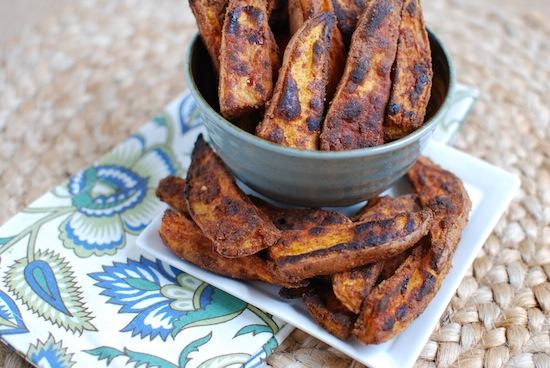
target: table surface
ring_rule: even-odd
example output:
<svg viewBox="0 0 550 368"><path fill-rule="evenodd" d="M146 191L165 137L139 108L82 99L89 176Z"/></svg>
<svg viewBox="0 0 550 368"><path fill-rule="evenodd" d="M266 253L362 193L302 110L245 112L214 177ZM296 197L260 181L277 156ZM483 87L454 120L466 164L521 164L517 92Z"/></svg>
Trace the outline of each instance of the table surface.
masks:
<svg viewBox="0 0 550 368"><path fill-rule="evenodd" d="M550 367L550 118L550 13L542 0L530 1L431 0L424 3L427 24L444 40L454 57L459 81L477 86L481 95L456 143L458 148L520 175L522 182L520 193L487 242L460 286L417 362L416 367ZM4 221L41 194L73 173L97 159L150 118L185 87L181 67L184 48L197 29L184 0L165 0L158 2L142 0L123 0L112 2L89 0L66 7L0 48L0 189L0 221ZM360 365L297 329L267 361L271 367L349 367ZM0 347L0 363L9 368L28 366L20 357Z"/></svg>

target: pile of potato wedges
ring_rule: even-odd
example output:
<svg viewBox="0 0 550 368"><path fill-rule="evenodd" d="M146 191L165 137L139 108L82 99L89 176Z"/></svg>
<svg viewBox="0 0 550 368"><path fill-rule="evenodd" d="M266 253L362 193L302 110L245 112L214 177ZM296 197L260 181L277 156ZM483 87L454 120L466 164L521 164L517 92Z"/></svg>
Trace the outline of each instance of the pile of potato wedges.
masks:
<svg viewBox="0 0 550 368"><path fill-rule="evenodd" d="M350 218L338 212L321 209L280 208L258 198L246 195L237 185L234 178L221 160L200 135L195 144L186 178L169 177L162 180L157 189L157 196L171 207L164 214L159 232L164 244L181 258L211 272L242 280L257 280L281 286L281 296L302 298L311 316L328 331L344 340L353 334L359 341L369 344L387 341L408 326L426 307L437 291L450 266L452 257L468 219L471 203L460 179L423 157L418 160L407 175L415 193L394 197L384 196L371 199L357 214Z"/></svg>
<svg viewBox="0 0 550 368"><path fill-rule="evenodd" d="M419 128L423 124L430 96L433 75L430 45L419 0L189 0L203 41L218 77L218 93L220 113L228 120L266 140L289 147L306 150L347 150L376 146L404 137Z"/></svg>

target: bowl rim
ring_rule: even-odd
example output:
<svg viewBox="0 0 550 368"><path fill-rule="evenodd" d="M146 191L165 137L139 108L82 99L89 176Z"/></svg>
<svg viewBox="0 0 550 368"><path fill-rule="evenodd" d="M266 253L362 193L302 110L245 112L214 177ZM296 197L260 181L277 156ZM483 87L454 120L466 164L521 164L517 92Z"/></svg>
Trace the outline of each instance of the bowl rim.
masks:
<svg viewBox="0 0 550 368"><path fill-rule="evenodd" d="M220 123L225 130L259 149L270 151L277 154L294 158L302 158L327 160L336 160L350 158L363 158L380 155L398 150L418 140L432 129L446 113L451 103L456 86L456 79L454 65L450 52L437 36L430 29L426 28L430 39L437 43L443 53L449 68L449 80L447 93L443 102L434 115L418 129L404 137L394 141L377 146L364 148L340 151L304 150L285 146L265 140L238 127L216 112L204 98L200 92L193 77L191 60L194 46L200 37L198 31L186 48L184 60L184 73L186 84L197 104L203 105L202 114L206 113L210 119Z"/></svg>

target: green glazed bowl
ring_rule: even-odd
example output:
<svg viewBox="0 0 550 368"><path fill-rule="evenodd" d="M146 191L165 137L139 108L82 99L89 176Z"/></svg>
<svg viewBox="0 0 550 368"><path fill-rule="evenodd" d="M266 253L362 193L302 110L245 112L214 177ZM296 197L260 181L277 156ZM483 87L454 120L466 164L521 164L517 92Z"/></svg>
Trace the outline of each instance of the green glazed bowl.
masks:
<svg viewBox="0 0 550 368"><path fill-rule="evenodd" d="M188 49L185 61L185 75L188 87L194 97L207 129L210 143L232 172L242 181L256 191L274 200L295 205L314 207L327 206L344 206L368 199L384 191L407 172L421 153L438 124L445 118L455 86L454 68L448 51L433 33L429 32L434 74L431 98L428 107L424 125L409 135L396 141L375 147L343 151L308 151L285 147L262 139L240 128L223 118L218 112L216 76L207 52L199 36L195 37Z"/></svg>

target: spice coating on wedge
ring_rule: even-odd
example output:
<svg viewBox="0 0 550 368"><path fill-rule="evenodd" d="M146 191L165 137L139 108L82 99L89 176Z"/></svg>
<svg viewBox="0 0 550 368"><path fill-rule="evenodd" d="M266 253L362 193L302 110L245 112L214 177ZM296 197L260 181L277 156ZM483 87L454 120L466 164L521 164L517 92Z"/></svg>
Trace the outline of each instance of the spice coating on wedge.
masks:
<svg viewBox="0 0 550 368"><path fill-rule="evenodd" d="M209 53L213 64L217 72L220 66L219 59L224 15L227 4L227 0L189 0L189 4L195 18L200 34L205 46Z"/></svg>
<svg viewBox="0 0 550 368"><path fill-rule="evenodd" d="M392 72L392 84L390 100L387 106L384 124L384 137L386 142L404 137L420 127L423 123L427 105L429 101L433 74L429 38L424 24L420 0L405 0L402 12L396 58Z"/></svg>
<svg viewBox="0 0 550 368"><path fill-rule="evenodd" d="M384 196L374 198L368 201L367 205L360 210L352 219L356 222L377 220L392 217L400 213L405 213L419 211L421 208L418 202L418 196L415 194L407 194L396 197Z"/></svg>
<svg viewBox="0 0 550 368"><path fill-rule="evenodd" d="M346 307L336 298L329 285L317 285L309 288L303 295L303 300L307 310L313 319L330 333L335 336L341 339L346 340L350 335L356 315L348 311Z"/></svg>
<svg viewBox="0 0 550 368"><path fill-rule="evenodd" d="M266 0L229 0L223 27L220 54L220 73L218 90L221 114L228 119L235 119L256 112L264 107L271 95L273 86L273 47L276 47L268 24L267 7Z"/></svg>
<svg viewBox="0 0 550 368"><path fill-rule="evenodd" d="M335 15L337 16L339 28L346 43L349 41L356 27L357 21L367 6L369 0L332 0Z"/></svg>
<svg viewBox="0 0 550 368"><path fill-rule="evenodd" d="M360 310L363 300L369 293L376 284L384 265L384 261L381 261L348 271L335 274L332 278L332 284L333 292L343 305L350 311L357 314Z"/></svg>
<svg viewBox="0 0 550 368"><path fill-rule="evenodd" d="M188 212L184 193L185 185L185 179L175 176L168 176L160 181L156 189L155 193L158 198L163 202L167 204L171 207L177 211L184 213Z"/></svg>
<svg viewBox="0 0 550 368"><path fill-rule="evenodd" d="M263 121L257 126L257 135L272 142L295 148L314 150L318 148L319 137L324 109L328 82L331 70L335 74L336 64L341 64L330 56L335 54L328 51L332 48L340 48L339 56L343 54L343 46L336 25L336 19L333 14L323 13L306 22L293 37L287 47L284 55L283 62L271 101L268 106Z"/></svg>
<svg viewBox="0 0 550 368"><path fill-rule="evenodd" d="M363 300L376 284L383 271L391 274L402 264L409 253L409 249L407 251L385 260L333 275L332 282L333 289L335 294L342 303L351 311L355 313L359 313ZM374 198L368 201L367 205L360 210L354 217L354 222L381 220L394 217L399 214L420 211L421 209L418 203L417 195L413 194L409 194L396 197L383 196Z"/></svg>
<svg viewBox="0 0 550 368"><path fill-rule="evenodd" d="M360 18L353 36L343 75L329 109L325 120L320 138L320 146L322 150L348 150L375 146L383 143L383 133L382 128L386 106L390 95L391 82L390 75L396 52L402 0L373 0Z"/></svg>
<svg viewBox="0 0 550 368"><path fill-rule="evenodd" d="M319 226L306 230L298 230L282 231L281 237L275 245L269 248L270 257L275 261L281 273L291 275L298 278L307 278L322 275L328 275L345 271L394 256L404 251L412 246L427 233L433 216L428 208L418 212L398 215L394 218L326 227Z"/></svg>
<svg viewBox="0 0 550 368"><path fill-rule="evenodd" d="M332 13L333 11L332 0L288 0L289 27L291 35L295 34L302 26L306 21L321 13L325 12Z"/></svg>
<svg viewBox="0 0 550 368"><path fill-rule="evenodd" d="M403 330L426 308L437 292L451 265L452 258L466 224L471 205L470 199L461 182L455 175L442 169L425 158L420 158L409 172L408 176L423 205L432 209L434 216L429 233L424 239L424 243L417 247L392 276L385 280L372 291L365 300L359 317L356 322L353 333L361 341L368 344L387 341Z"/></svg>
<svg viewBox="0 0 550 368"><path fill-rule="evenodd" d="M159 233L163 243L181 258L211 272L230 277L247 280L257 280L289 287L295 287L303 285L303 283L295 283L284 280L277 275L272 263L256 255L249 256L240 258L237 263L234 259L226 258L213 251L211 241L203 235L201 231L195 223L184 214L171 210L167 210L162 219Z"/></svg>
<svg viewBox="0 0 550 368"><path fill-rule="evenodd" d="M303 230L312 228L318 226L326 226L351 223L350 219L339 212L313 208L302 209L294 208L283 208L273 206L257 197L250 196L251 201L255 205L267 215L276 227L280 230Z"/></svg>
<svg viewBox="0 0 550 368"><path fill-rule="evenodd" d="M408 178L419 198L422 205L431 209L434 214L434 222L430 229L431 251L434 255L433 266L436 271L443 269L450 260L457 246L463 230L467 223L471 206L471 202L461 180L450 172L443 169L425 157L420 157L408 173Z"/></svg>
<svg viewBox="0 0 550 368"><path fill-rule="evenodd" d="M190 215L206 236L214 242L215 250L222 255L228 257L241 257L253 254L274 244L280 236L280 232L263 212L254 206L248 197L238 188L233 177L221 161L199 134L193 151L191 164L188 170L186 182L185 193Z"/></svg>

